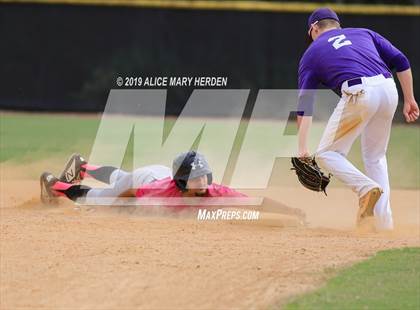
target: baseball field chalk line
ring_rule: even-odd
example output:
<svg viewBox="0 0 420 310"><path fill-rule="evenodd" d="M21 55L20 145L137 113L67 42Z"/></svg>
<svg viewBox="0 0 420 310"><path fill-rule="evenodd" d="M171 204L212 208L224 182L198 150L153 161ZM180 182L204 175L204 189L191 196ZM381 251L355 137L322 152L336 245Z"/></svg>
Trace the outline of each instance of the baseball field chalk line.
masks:
<svg viewBox="0 0 420 310"><path fill-rule="evenodd" d="M391 5L349 4L317 3L282 2L254 1L237 0L239 1L189 0L0 0L1 3L24 3L28 4L32 3L45 4L83 5L121 6L141 7L150 8L177 9L202 10L221 10L244 11L278 12L301 13L309 13L320 7L328 6L339 14L381 15L403 15L420 16L420 6L410 5Z"/></svg>

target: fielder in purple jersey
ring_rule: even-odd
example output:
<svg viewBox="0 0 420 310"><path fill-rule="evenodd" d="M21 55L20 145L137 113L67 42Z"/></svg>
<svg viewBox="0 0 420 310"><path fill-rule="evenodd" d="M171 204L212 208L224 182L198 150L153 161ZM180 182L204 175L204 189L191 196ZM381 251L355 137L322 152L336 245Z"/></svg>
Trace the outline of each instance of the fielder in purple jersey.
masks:
<svg viewBox="0 0 420 310"><path fill-rule="evenodd" d="M341 28L339 18L335 12L327 8L319 8L312 13L308 21L308 36L313 41L300 60L298 75L299 95L298 109L299 143L298 157L308 157L307 139L312 120L315 90L322 85L335 91L342 96L327 124L315 155L321 165L355 192L359 198L359 208L357 221L360 225L366 218L375 215L377 229L393 229L392 213L389 201L390 192L386 158L386 151L389 139L392 121L398 102L398 95L395 83L392 77L392 70L395 70L403 91L404 101L403 113L407 122L415 122L419 116L419 109L413 93L412 75L409 62L406 56L381 35L371 30L362 28ZM351 164L346 157L354 141L361 134L362 153L365 169L365 175Z"/></svg>

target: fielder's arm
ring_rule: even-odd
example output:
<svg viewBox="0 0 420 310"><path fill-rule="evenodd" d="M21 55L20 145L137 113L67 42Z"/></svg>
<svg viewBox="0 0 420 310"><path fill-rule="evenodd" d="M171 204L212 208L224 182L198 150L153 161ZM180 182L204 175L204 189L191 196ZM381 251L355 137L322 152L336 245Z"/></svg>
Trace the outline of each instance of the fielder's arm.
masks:
<svg viewBox="0 0 420 310"><path fill-rule="evenodd" d="M411 68L400 72L397 72L397 76L399 81L400 82L404 97L404 102L403 113L405 118L407 122L413 122L418 119L419 115L419 108L414 96L413 87L413 82Z"/></svg>
<svg viewBox="0 0 420 310"><path fill-rule="evenodd" d="M299 158L304 157L309 157L310 155L307 145L308 145L308 141L309 131L311 127L312 123L312 116L298 116L297 120L298 124L298 156Z"/></svg>

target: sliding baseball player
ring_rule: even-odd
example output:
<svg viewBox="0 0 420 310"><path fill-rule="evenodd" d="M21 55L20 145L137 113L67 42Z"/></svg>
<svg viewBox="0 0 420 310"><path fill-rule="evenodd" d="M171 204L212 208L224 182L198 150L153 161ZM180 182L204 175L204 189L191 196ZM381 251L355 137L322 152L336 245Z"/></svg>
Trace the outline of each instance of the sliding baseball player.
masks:
<svg viewBox="0 0 420 310"><path fill-rule="evenodd" d="M194 151L188 151L177 155L173 162L172 169L162 165L151 165L139 168L129 172L110 166L100 166L91 164L78 154L72 155L66 164L61 176L57 177L47 171L40 176L41 200L44 204L54 204L59 197L67 198L72 200L85 199L96 204L101 204L103 198L114 201L121 197L154 198L206 197L217 197L246 198L246 195L229 187L214 183L211 169L205 157L201 154ZM297 216L303 223L305 219L305 213L299 209L291 208L275 200L264 198L258 209L262 212L271 212ZM79 183L85 178L92 178L110 186L106 188L93 188Z"/></svg>

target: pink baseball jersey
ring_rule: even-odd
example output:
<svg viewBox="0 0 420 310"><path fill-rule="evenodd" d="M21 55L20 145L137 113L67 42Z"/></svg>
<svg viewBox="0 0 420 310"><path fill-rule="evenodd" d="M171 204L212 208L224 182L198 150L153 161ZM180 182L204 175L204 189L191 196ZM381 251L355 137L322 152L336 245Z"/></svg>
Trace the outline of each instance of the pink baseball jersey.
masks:
<svg viewBox="0 0 420 310"><path fill-rule="evenodd" d="M142 198L151 197L182 197L182 192L176 185L175 181L172 178L168 177L167 178L150 183L143 186L137 189L136 193L136 197ZM207 193L202 197L247 197L246 195L236 191L226 186L213 183L207 187Z"/></svg>

